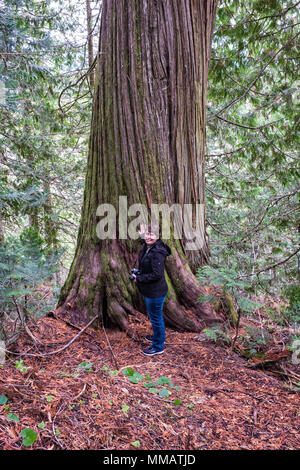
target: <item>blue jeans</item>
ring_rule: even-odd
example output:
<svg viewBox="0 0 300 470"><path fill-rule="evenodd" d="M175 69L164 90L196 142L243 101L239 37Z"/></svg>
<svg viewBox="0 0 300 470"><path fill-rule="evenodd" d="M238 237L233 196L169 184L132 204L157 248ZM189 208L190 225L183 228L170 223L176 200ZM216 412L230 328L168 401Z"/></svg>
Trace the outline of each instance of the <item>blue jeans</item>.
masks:
<svg viewBox="0 0 300 470"><path fill-rule="evenodd" d="M165 326L163 316L163 305L167 295L166 293L165 295L161 297L151 298L143 296L145 302L148 315L150 321L152 325L153 333L153 346L156 350L160 351L164 349L165 337Z"/></svg>

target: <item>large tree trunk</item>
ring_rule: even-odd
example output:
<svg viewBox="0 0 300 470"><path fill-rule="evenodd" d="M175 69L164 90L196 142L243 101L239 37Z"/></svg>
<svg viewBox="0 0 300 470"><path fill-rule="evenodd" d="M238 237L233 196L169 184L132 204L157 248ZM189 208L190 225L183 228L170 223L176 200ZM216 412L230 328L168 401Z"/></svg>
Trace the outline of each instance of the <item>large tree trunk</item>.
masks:
<svg viewBox="0 0 300 470"><path fill-rule="evenodd" d="M136 309L143 310L143 303L135 285L129 281L128 277L139 247L137 242L130 239L99 240L95 229L100 218L96 214L97 207L103 203L113 204L119 217L119 195L127 196L128 207L135 203L142 203L150 210L151 204L180 204L205 205L204 151L205 139L206 89L213 28L216 11L217 0L103 0L99 56L96 78L88 161L83 206L75 256L67 279L62 289L58 305L64 310L68 305L83 318L96 314L125 330L128 325L128 314ZM217 320L208 305L196 303L201 291L194 274L197 267L208 262L209 252L205 231L203 233L203 245L200 250L186 251L186 239L176 240L172 229L171 239L167 241L173 252L166 262L166 277L170 289L164 311L166 323L181 330L199 331L206 325ZM199 213L201 228L205 227L205 211ZM193 211L193 223L196 216Z"/></svg>

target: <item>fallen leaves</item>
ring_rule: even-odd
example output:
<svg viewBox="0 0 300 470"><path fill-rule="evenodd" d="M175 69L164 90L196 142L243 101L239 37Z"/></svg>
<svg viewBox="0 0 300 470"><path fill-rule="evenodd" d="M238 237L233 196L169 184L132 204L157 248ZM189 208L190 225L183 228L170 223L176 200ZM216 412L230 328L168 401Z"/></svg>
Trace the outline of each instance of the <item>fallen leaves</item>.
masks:
<svg viewBox="0 0 300 470"><path fill-rule="evenodd" d="M0 444L2 449L19 449L25 447L36 449L151 449L297 449L300 443L296 416L300 404L299 395L283 388L281 383L256 368L262 363L254 362L251 369L244 359L209 341L194 341L195 333L181 333L168 330L165 353L161 357L145 358L140 352L141 345L120 331L106 330L110 344L121 367L117 371L101 327L97 330L89 329L66 349L49 357L34 357L25 355L34 347L29 337L20 338L18 349L23 354L17 359L30 373L16 373L15 357L9 359L0 372ZM68 343L74 334L72 327L56 317L46 317L38 321L33 332L49 348L50 331L56 333L51 337L57 346ZM287 357L288 352L278 344L277 348L265 352L265 356L259 360L272 361ZM148 331L149 325L146 320L133 325L141 339ZM93 341L94 348L88 347L86 338Z"/></svg>

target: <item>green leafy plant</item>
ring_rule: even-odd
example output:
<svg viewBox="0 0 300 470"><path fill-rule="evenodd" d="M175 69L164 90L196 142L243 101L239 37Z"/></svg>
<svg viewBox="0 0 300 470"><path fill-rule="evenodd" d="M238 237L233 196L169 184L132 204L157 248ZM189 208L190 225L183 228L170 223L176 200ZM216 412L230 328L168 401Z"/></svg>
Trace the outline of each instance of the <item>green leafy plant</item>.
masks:
<svg viewBox="0 0 300 470"><path fill-rule="evenodd" d="M227 335L220 327L214 326L216 327L208 328L202 330L202 334L203 332L207 337L215 342L216 342L219 340L228 344L231 342L229 335Z"/></svg>
<svg viewBox="0 0 300 470"><path fill-rule="evenodd" d="M169 396L171 392L167 390L167 389L163 387L163 388L160 389L158 393L160 397L165 398Z"/></svg>
<svg viewBox="0 0 300 470"><path fill-rule="evenodd" d="M24 428L21 432L20 434L23 438L22 443L25 447L29 447L30 446L34 443L37 438L37 434L33 429L29 428Z"/></svg>
<svg viewBox="0 0 300 470"><path fill-rule="evenodd" d="M86 361L84 361L78 365L78 369L83 369L87 372L90 372L93 366L93 363L90 363Z"/></svg>
<svg viewBox="0 0 300 470"><path fill-rule="evenodd" d="M1 394L0 397L0 405L3 405L7 403L8 399L5 395Z"/></svg>
<svg viewBox="0 0 300 470"><path fill-rule="evenodd" d="M272 337L269 332L261 328L258 328L247 324L244 328L247 334L240 337L242 344L245 348L250 350L251 354L256 354L258 350L259 350L264 346L270 341L272 341Z"/></svg>
<svg viewBox="0 0 300 470"><path fill-rule="evenodd" d="M130 408L131 407L125 404L122 405L122 410L125 416L128 417L128 416L127 412Z"/></svg>
<svg viewBox="0 0 300 470"><path fill-rule="evenodd" d="M131 368L128 368L123 370L123 373L128 379L131 383L137 384L143 380L144 378L144 376L138 372Z"/></svg>
<svg viewBox="0 0 300 470"><path fill-rule="evenodd" d="M171 379L165 376L160 377L154 381L151 381L150 375L146 372L145 376L136 371L132 367L128 367L122 370L123 375L128 378L131 383L138 384L146 379L147 381L143 383L143 387L145 387L150 393L157 394L162 398L167 398L172 392L165 387L167 387L172 390L180 391L180 387L173 385Z"/></svg>
<svg viewBox="0 0 300 470"><path fill-rule="evenodd" d="M9 419L13 421L18 422L20 421L19 417L15 414L13 413L9 413L5 416Z"/></svg>
<svg viewBox="0 0 300 470"><path fill-rule="evenodd" d="M293 322L298 323L300 322L300 287L297 283L297 285L292 285L287 287L284 291L284 292L287 297L289 301L289 306L282 311L283 314L289 323Z"/></svg>
<svg viewBox="0 0 300 470"><path fill-rule="evenodd" d="M249 282L241 281L235 270L227 268L215 268L211 266L203 266L197 270L197 277L200 282L205 285L218 286L218 289L215 289L212 294L206 295L201 295L198 300L200 302L215 302L217 309L220 308L220 302L224 304L225 309L229 311L229 315L235 326L237 322L237 309L242 313L249 314L258 308L263 306L260 302L254 302L240 293L247 291L251 285ZM230 291L230 296L226 295ZM234 305L233 299L237 305Z"/></svg>
<svg viewBox="0 0 300 470"><path fill-rule="evenodd" d="M17 359L15 362L16 369L23 373L26 373L27 371L27 369L25 365L24 367L23 360L18 361Z"/></svg>
<svg viewBox="0 0 300 470"><path fill-rule="evenodd" d="M158 379L156 381L157 384L162 385L166 384L171 385L171 380L168 378L164 376L163 376Z"/></svg>
<svg viewBox="0 0 300 470"><path fill-rule="evenodd" d="M133 447L139 448L141 445L139 440L137 440L130 443Z"/></svg>

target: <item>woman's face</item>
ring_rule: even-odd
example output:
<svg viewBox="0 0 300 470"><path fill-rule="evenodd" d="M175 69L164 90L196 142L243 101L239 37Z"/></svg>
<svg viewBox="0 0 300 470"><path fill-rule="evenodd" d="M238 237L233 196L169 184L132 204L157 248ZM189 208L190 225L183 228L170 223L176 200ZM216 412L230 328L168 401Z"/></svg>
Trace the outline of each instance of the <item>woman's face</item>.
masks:
<svg viewBox="0 0 300 470"><path fill-rule="evenodd" d="M151 245L155 243L158 239L158 238L155 233L150 232L146 232L145 235L145 241L147 245Z"/></svg>

